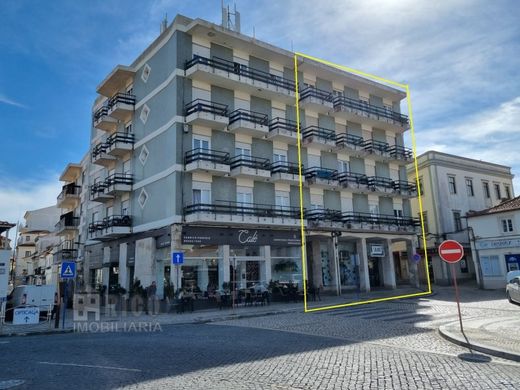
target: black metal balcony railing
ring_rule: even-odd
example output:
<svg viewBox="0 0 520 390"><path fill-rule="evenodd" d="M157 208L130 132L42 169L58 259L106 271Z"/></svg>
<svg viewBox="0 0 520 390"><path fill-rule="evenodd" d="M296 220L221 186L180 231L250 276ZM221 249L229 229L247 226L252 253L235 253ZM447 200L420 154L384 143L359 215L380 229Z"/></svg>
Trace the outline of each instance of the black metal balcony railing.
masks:
<svg viewBox="0 0 520 390"><path fill-rule="evenodd" d="M332 93L317 88L312 86L309 86L300 91L299 100L301 101L309 97L313 97L319 99L323 101L332 103L333 101L333 97Z"/></svg>
<svg viewBox="0 0 520 390"><path fill-rule="evenodd" d="M186 152L185 155L185 165L197 161L207 161L220 164L229 164L230 157L229 153L215 150L201 148L197 148Z"/></svg>
<svg viewBox="0 0 520 390"><path fill-rule="evenodd" d="M365 174L361 174L352 172L342 172L338 173L337 177L341 184L346 185L344 186L349 186L353 184L358 187L362 185L367 186L368 186L368 178Z"/></svg>
<svg viewBox="0 0 520 390"><path fill-rule="evenodd" d="M375 106L365 101L359 100L354 99L343 96L337 96L333 101L336 112L340 110L342 106L358 110L374 115L379 119L390 119L401 124L403 126L408 125L408 117L404 115L389 109Z"/></svg>
<svg viewBox="0 0 520 390"><path fill-rule="evenodd" d="M90 192L91 198L95 196L99 193L104 193L107 186L104 182L97 182L90 186Z"/></svg>
<svg viewBox="0 0 520 390"><path fill-rule="evenodd" d="M122 104L135 105L136 98L135 95L127 93L118 93L108 100L107 105L107 106L109 110L113 108L116 105L120 103Z"/></svg>
<svg viewBox="0 0 520 390"><path fill-rule="evenodd" d="M78 217L73 216L69 215L63 215L55 226L55 230L60 231L66 228L74 227L78 227L79 226L80 218Z"/></svg>
<svg viewBox="0 0 520 390"><path fill-rule="evenodd" d="M268 126L268 116L264 114L256 112L243 109L238 109L230 113L229 118L229 123L230 125L235 122L241 120L257 124L257 125L261 125Z"/></svg>
<svg viewBox="0 0 520 390"><path fill-rule="evenodd" d="M365 150L371 153L378 152L381 154L386 153L388 153L389 148L389 144L387 142L379 141L371 139L372 140L369 140L365 141Z"/></svg>
<svg viewBox="0 0 520 390"><path fill-rule="evenodd" d="M68 195L80 195L81 191L81 186L76 185L73 183L62 186L62 190L60 193L57 198L58 200L62 200Z"/></svg>
<svg viewBox="0 0 520 390"><path fill-rule="evenodd" d="M91 234L99 230L103 230L112 227L132 227L132 217L128 215L113 215L103 219L102 221L98 221L90 223L88 229Z"/></svg>
<svg viewBox="0 0 520 390"><path fill-rule="evenodd" d="M98 120L107 115L109 110L108 106L103 106L94 112L93 119L94 122L98 121Z"/></svg>
<svg viewBox="0 0 520 390"><path fill-rule="evenodd" d="M364 148L365 144L363 137L345 133L341 133L336 136L336 145L340 147L350 147L355 149L358 148Z"/></svg>
<svg viewBox="0 0 520 390"><path fill-rule="evenodd" d="M229 160L230 165L231 169L240 167L244 167L256 169L269 170L270 168L270 161L269 159L250 156L241 154L234 157Z"/></svg>
<svg viewBox="0 0 520 390"><path fill-rule="evenodd" d="M224 104L214 102L202 99L196 99L186 104L185 109L185 115L188 116L196 112L205 112L221 116L228 116L228 106Z"/></svg>
<svg viewBox="0 0 520 390"><path fill-rule="evenodd" d="M186 63L185 70L187 70L195 65L200 64L230 73L250 78L254 80L264 82L268 84L287 89L290 93L295 90L295 82L283 77L275 75L252 68L248 66L216 57L210 59L205 57L194 55L194 58Z"/></svg>
<svg viewBox="0 0 520 390"><path fill-rule="evenodd" d="M303 128L302 136L303 140L316 137L321 138L325 140L335 141L336 137L335 131L333 130L327 129L312 125L314 126L309 126L304 129Z"/></svg>
<svg viewBox="0 0 520 390"><path fill-rule="evenodd" d="M187 215L198 213L250 216L280 218L292 218L296 219L300 218L300 207L282 206L249 203L245 203L229 201L222 201L218 200L211 204L201 203L189 205L184 207L184 214Z"/></svg>
<svg viewBox="0 0 520 390"><path fill-rule="evenodd" d="M269 121L269 131L283 130L295 133L297 133L297 122L282 118L278 117L277 117Z"/></svg>
<svg viewBox="0 0 520 390"><path fill-rule="evenodd" d="M375 176L373 176L368 178L368 184L374 191L377 187L381 187L390 189L394 189L394 182L392 179L383 177Z"/></svg>
<svg viewBox="0 0 520 390"><path fill-rule="evenodd" d="M285 173L289 174L298 175L299 173L299 167L297 163L295 163L284 161L277 161L272 163L270 168L272 174L279 173ZM303 165L302 167L302 173L303 171Z"/></svg>
<svg viewBox="0 0 520 390"><path fill-rule="evenodd" d="M413 183L405 181L397 180L393 182L393 187L395 191L400 192L405 192L412 193L416 192L416 185Z"/></svg>
<svg viewBox="0 0 520 390"><path fill-rule="evenodd" d="M53 259L55 264L64 260L73 260L77 258L78 256L78 251L77 249L65 248L58 246L56 251L53 256Z"/></svg>
<svg viewBox="0 0 520 390"><path fill-rule="evenodd" d="M341 211L329 209L312 209L310 210L306 210L304 215L307 220L312 221L319 221L338 222L342 222L342 216Z"/></svg>
<svg viewBox="0 0 520 390"><path fill-rule="evenodd" d="M105 144L107 148L109 148L115 144L117 143L134 144L134 134L121 132L117 132L108 137Z"/></svg>
<svg viewBox="0 0 520 390"><path fill-rule="evenodd" d="M125 173L114 173L106 178L104 182L107 188L116 184L131 185L133 184L133 177L131 174Z"/></svg>
<svg viewBox="0 0 520 390"><path fill-rule="evenodd" d="M389 147L388 151L391 157L402 160L411 160L413 157L413 153L411 149L401 146L393 145L395 146Z"/></svg>
<svg viewBox="0 0 520 390"><path fill-rule="evenodd" d="M409 227L415 227L419 226L419 221L417 218L407 217L397 217L393 215L377 214L366 213L356 212L343 212L342 215L342 221L345 223L352 223L363 224L363 223L381 226L386 225L386 226L391 225Z"/></svg>
<svg viewBox="0 0 520 390"><path fill-rule="evenodd" d="M93 161L97 159L100 156L106 153L108 147L106 143L98 143L92 150L92 159Z"/></svg>
<svg viewBox="0 0 520 390"><path fill-rule="evenodd" d="M326 180L338 180L338 171L333 169L326 168L320 167L311 167L304 170L304 175L307 180L314 179L314 178Z"/></svg>

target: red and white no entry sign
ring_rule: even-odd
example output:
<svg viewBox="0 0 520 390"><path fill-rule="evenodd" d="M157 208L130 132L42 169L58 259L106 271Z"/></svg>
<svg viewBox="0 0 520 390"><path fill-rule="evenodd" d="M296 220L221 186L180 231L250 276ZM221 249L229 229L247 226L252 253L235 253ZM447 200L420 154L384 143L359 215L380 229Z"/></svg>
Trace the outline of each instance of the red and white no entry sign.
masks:
<svg viewBox="0 0 520 390"><path fill-rule="evenodd" d="M438 249L439 254L442 260L449 263L455 263L461 260L464 255L464 250L462 245L458 242L454 240L444 240L440 245Z"/></svg>

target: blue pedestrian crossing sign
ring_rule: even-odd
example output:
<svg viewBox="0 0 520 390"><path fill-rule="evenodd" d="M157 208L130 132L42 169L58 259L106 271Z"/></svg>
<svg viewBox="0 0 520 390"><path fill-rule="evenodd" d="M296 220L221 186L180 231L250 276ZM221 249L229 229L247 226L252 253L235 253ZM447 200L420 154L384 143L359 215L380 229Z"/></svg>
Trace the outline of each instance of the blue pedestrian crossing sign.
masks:
<svg viewBox="0 0 520 390"><path fill-rule="evenodd" d="M60 277L63 279L71 279L75 277L76 275L76 263L71 261L69 262L62 262L61 267L60 273Z"/></svg>
<svg viewBox="0 0 520 390"><path fill-rule="evenodd" d="M184 253L182 252L172 252L172 264L176 265L185 263L184 262Z"/></svg>

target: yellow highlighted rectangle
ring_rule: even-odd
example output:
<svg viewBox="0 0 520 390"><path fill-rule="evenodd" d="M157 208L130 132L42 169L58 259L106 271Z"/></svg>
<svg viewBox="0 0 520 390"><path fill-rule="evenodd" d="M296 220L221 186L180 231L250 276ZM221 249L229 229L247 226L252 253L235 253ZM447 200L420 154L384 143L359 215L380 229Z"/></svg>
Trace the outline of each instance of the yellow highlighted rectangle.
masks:
<svg viewBox="0 0 520 390"><path fill-rule="evenodd" d="M337 64L301 53L297 52L294 55L295 98L297 131L297 141L299 176L300 219L301 227L301 242L302 264L302 272L304 291L304 312L313 312L371 303L386 301L405 298L417 297L431 294L431 284L428 269L428 258L426 246L426 238L424 228L423 214L420 184L418 178L418 168L416 150L416 145L409 85L390 80L368 73ZM298 63L298 57L306 58L319 63L350 73L354 74L400 88L405 89L407 102L409 122L411 132L412 146L420 215L421 228L424 251L424 264L428 290L421 292L390 297L372 299L322 307L308 308L307 295L307 271L306 242L304 220L303 184L301 150L301 136L300 119L299 96Z"/></svg>

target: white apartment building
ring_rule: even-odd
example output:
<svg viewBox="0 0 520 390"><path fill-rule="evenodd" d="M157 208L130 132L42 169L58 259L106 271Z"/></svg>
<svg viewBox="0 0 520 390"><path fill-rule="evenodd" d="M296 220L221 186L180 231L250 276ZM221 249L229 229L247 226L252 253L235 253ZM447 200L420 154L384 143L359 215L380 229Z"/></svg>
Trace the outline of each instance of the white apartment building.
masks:
<svg viewBox="0 0 520 390"><path fill-rule="evenodd" d="M434 151L428 151L417 157L424 223L425 225L430 275L435 284L451 284L451 276L448 265L439 258L437 246L446 239L458 240L465 247L465 257L456 265L457 279L462 280L475 280L477 272L476 260L472 255L470 245L470 233L467 227L466 214L471 211L479 211L499 204L505 199L511 199L514 195L513 190L511 168L493 163L481 161ZM411 163L408 167L408 180L415 180L415 168ZM414 215L419 215L419 208L418 199L413 199L412 204L412 211ZM419 239L420 248L417 253L424 254L422 235Z"/></svg>

